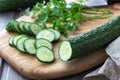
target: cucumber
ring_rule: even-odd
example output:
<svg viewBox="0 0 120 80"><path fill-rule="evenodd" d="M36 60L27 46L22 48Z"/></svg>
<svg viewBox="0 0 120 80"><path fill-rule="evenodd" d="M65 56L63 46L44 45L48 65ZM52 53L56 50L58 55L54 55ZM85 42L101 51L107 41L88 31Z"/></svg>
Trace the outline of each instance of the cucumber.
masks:
<svg viewBox="0 0 120 80"><path fill-rule="evenodd" d="M15 20L14 20L13 24L14 26L15 32L20 33L21 33L20 29L19 28L19 22Z"/></svg>
<svg viewBox="0 0 120 80"><path fill-rule="evenodd" d="M42 38L40 38L36 40L35 43L36 48L38 48L42 46L45 46L52 50L52 46L51 42L46 39Z"/></svg>
<svg viewBox="0 0 120 80"><path fill-rule="evenodd" d="M48 29L54 32L55 36L55 40L61 39L60 38L60 32L56 30L52 29Z"/></svg>
<svg viewBox="0 0 120 80"><path fill-rule="evenodd" d="M13 32L14 30L14 32L26 34L31 35L35 35L35 37L37 33L38 34L41 30L42 29L41 26L36 23L33 23L22 21L19 22L15 20L11 20L6 27L6 30L9 32Z"/></svg>
<svg viewBox="0 0 120 80"><path fill-rule="evenodd" d="M9 44L12 48L14 46L13 43L13 38L17 35L14 35L10 37L8 43L9 41Z"/></svg>
<svg viewBox="0 0 120 80"><path fill-rule="evenodd" d="M38 48L36 52L36 56L38 60L42 62L49 63L54 61L54 55L52 50L44 46L42 46Z"/></svg>
<svg viewBox="0 0 120 80"><path fill-rule="evenodd" d="M42 38L49 40L50 42L54 41L55 37L55 36L54 32L47 29L43 29L45 30L41 30L36 36L37 39Z"/></svg>
<svg viewBox="0 0 120 80"><path fill-rule="evenodd" d="M13 19L9 21L6 27L6 30L10 32L15 32L14 25L14 20Z"/></svg>
<svg viewBox="0 0 120 80"><path fill-rule="evenodd" d="M24 36L26 35L17 35L13 38L12 43L12 44L15 48L16 46L18 38L19 39Z"/></svg>
<svg viewBox="0 0 120 80"><path fill-rule="evenodd" d="M6 30L9 32L14 32L21 33L21 31L18 26L19 26L19 22L15 20L12 19L12 21L11 19L6 27Z"/></svg>
<svg viewBox="0 0 120 80"><path fill-rule="evenodd" d="M19 21L19 26L18 26L21 32L22 33L26 33L25 29L24 28L26 22L25 21L21 21L20 23Z"/></svg>
<svg viewBox="0 0 120 80"><path fill-rule="evenodd" d="M118 16L110 20L106 23L97 28L94 29L90 31L83 34L81 34L77 36L72 38L68 38L68 39L62 42L59 48L59 53L58 51L60 59L64 61L67 61L77 58L90 54L95 51L101 48L109 43L115 39L119 36L120 36L120 16Z"/></svg>
<svg viewBox="0 0 120 80"><path fill-rule="evenodd" d="M31 31L33 35L37 35L40 31L41 29L40 25L39 25L36 23L32 23L30 26L30 31Z"/></svg>
<svg viewBox="0 0 120 80"><path fill-rule="evenodd" d="M35 55L36 49L34 43L35 45L35 39L29 39L25 40L23 44L26 52L30 54Z"/></svg>
<svg viewBox="0 0 120 80"><path fill-rule="evenodd" d="M32 31L31 33L30 28L31 23L29 22L25 22L24 26L23 27L25 30L26 34L31 35L32 35Z"/></svg>
<svg viewBox="0 0 120 80"><path fill-rule="evenodd" d="M20 8L29 7L36 3L37 2L41 2L43 0L0 0L0 11L4 11L15 10Z"/></svg>
<svg viewBox="0 0 120 80"><path fill-rule="evenodd" d="M19 51L24 52L25 52L24 45L23 45L25 40L29 38L26 36L25 36L21 37L21 38L17 40L16 46Z"/></svg>

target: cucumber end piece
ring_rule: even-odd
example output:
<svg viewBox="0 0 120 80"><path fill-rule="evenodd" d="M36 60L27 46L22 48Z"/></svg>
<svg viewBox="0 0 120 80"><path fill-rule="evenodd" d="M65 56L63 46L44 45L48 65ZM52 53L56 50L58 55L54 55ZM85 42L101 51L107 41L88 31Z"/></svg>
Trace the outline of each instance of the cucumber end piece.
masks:
<svg viewBox="0 0 120 80"><path fill-rule="evenodd" d="M63 41L60 46L59 51L59 56L62 61L67 61L71 59L72 54L72 50L71 45L69 41Z"/></svg>

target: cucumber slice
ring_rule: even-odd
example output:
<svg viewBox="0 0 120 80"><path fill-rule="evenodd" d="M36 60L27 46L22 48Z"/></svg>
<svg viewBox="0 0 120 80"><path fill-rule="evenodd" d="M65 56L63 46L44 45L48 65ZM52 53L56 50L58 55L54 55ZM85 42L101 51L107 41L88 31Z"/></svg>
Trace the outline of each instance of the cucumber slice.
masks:
<svg viewBox="0 0 120 80"><path fill-rule="evenodd" d="M22 37L21 38L17 40L16 46L19 51L24 52L25 52L24 45L23 45L25 40L29 38L26 36Z"/></svg>
<svg viewBox="0 0 120 80"><path fill-rule="evenodd" d="M41 30L41 29L40 25L36 24L37 23L32 23L30 26L30 30L33 34L34 35L38 34Z"/></svg>
<svg viewBox="0 0 120 80"><path fill-rule="evenodd" d="M36 56L39 61L49 63L49 62L53 62L54 60L54 56L53 51L48 48L44 46L42 46L38 48L36 52Z"/></svg>
<svg viewBox="0 0 120 80"><path fill-rule="evenodd" d="M24 44L25 51L30 54L35 54L36 50L35 45L34 47L35 41L34 39L27 39L26 41L25 39L23 46Z"/></svg>
<svg viewBox="0 0 120 80"><path fill-rule="evenodd" d="M45 46L52 50L52 46L51 42L46 39L42 38L40 38L36 40L35 43L36 48L39 48L41 46Z"/></svg>
<svg viewBox="0 0 120 80"><path fill-rule="evenodd" d="M19 28L19 21L18 23L15 19L13 23L15 31L19 33L21 33L20 29Z"/></svg>
<svg viewBox="0 0 120 80"><path fill-rule="evenodd" d="M59 55L60 59L64 61L68 61L71 57L72 53L72 49L70 43L67 41L63 41L60 46L59 51Z"/></svg>
<svg viewBox="0 0 120 80"><path fill-rule="evenodd" d="M14 35L10 37L8 43L9 41L9 44L12 48L14 46L13 43L13 38L17 35Z"/></svg>
<svg viewBox="0 0 120 80"><path fill-rule="evenodd" d="M23 26L25 30L26 34L30 35L34 34L30 31L30 27L31 23L29 22L25 22L24 26Z"/></svg>
<svg viewBox="0 0 120 80"><path fill-rule="evenodd" d="M10 20L6 27L6 30L10 32L15 32L14 25L14 20Z"/></svg>
<svg viewBox="0 0 120 80"><path fill-rule="evenodd" d="M24 30L24 26L26 22L22 21L20 22L19 23L19 28L21 32L22 33L26 33L25 28Z"/></svg>
<svg viewBox="0 0 120 80"><path fill-rule="evenodd" d="M60 32L56 30L52 29L48 29L54 32L55 36L55 40L58 40L60 37Z"/></svg>
<svg viewBox="0 0 120 80"><path fill-rule="evenodd" d="M16 47L17 41L19 39L24 36L26 35L16 35L13 39L13 41L12 42L14 47Z"/></svg>
<svg viewBox="0 0 120 80"><path fill-rule="evenodd" d="M47 29L43 30L41 30L36 36L37 39L42 38L49 40L51 42L55 39L55 35L54 32L51 31Z"/></svg>

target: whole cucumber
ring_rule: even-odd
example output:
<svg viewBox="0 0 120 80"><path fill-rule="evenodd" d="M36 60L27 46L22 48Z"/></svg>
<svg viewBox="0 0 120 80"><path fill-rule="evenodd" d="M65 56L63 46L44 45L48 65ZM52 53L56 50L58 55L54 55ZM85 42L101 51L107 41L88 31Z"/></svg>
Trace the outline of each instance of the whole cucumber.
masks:
<svg viewBox="0 0 120 80"><path fill-rule="evenodd" d="M120 16L118 16L110 20L106 23L97 28L94 29L90 31L83 34L81 34L75 37L71 38L68 39L62 42L59 49L59 55L60 59L64 61L68 61L72 59L78 58L89 54L101 48L109 43L115 39L119 36L120 36Z"/></svg>
<svg viewBox="0 0 120 80"><path fill-rule="evenodd" d="M5 11L16 10L17 9L26 7L31 6L35 4L37 3L35 2L42 2L42 0L0 0L0 11Z"/></svg>

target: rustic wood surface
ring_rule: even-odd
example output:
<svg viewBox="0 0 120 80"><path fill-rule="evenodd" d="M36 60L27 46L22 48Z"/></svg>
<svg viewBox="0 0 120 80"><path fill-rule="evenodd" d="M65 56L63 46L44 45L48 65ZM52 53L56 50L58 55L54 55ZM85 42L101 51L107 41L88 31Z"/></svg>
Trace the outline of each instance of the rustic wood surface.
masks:
<svg viewBox="0 0 120 80"><path fill-rule="evenodd" d="M38 61L35 57L25 54L21 53L15 49L10 47L8 44L8 39L12 34L9 33L4 30L2 31L0 31L0 49L0 55L13 67L22 74L27 77L34 78L34 79L47 78L54 78L68 75L72 74L79 73L86 70L91 68L103 62L107 57L103 49L95 53L91 53L91 55L84 57L81 58L68 63L63 62L58 59L56 53L56 61L54 63L48 64L44 64ZM80 25L78 29L75 34L72 34L72 36L81 33L88 31L93 28L97 27L107 21L109 20L107 19L99 19L101 20L88 21L84 23L80 24ZM116 9L112 4L112 6L108 6L108 9L112 11L114 14L111 18L115 16L119 15L120 11L119 9ZM57 50L57 48L54 49Z"/></svg>

